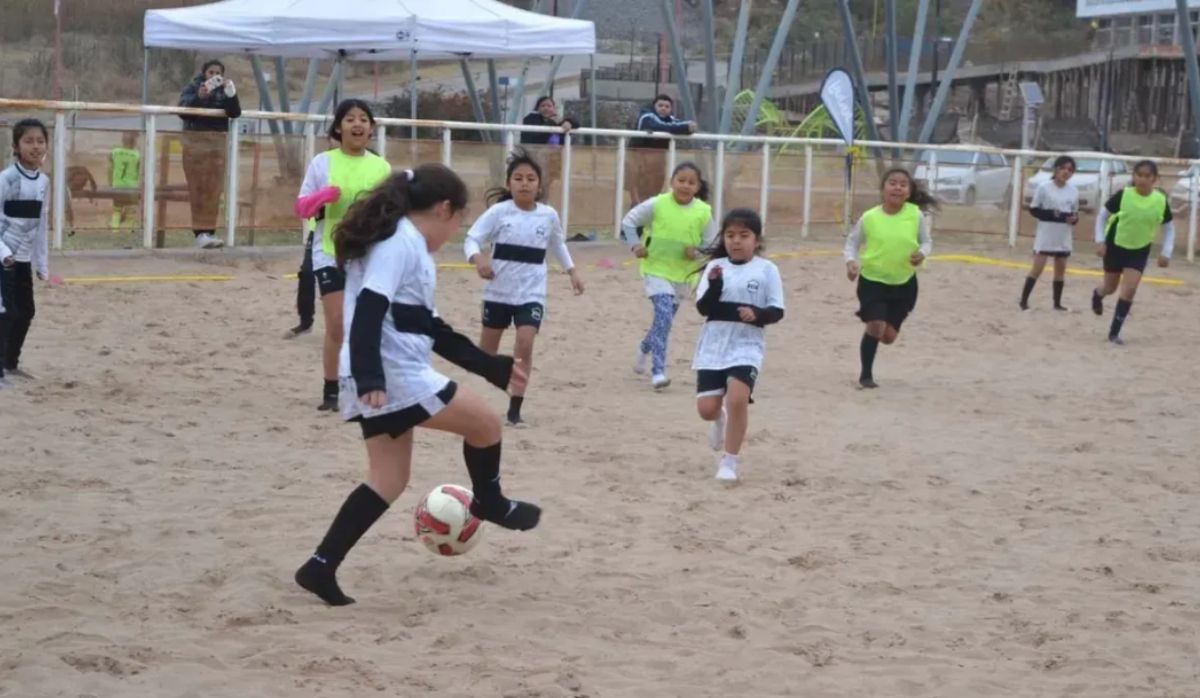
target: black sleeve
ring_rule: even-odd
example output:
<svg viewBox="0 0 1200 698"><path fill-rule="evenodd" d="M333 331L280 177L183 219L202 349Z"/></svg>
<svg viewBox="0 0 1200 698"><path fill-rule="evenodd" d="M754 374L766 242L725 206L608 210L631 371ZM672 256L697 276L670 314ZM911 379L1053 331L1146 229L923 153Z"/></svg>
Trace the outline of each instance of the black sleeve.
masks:
<svg viewBox="0 0 1200 698"><path fill-rule="evenodd" d="M355 381L359 398L373 391L386 390L386 383L383 371L381 351L382 329L389 305L388 299L376 292L365 289L358 295L352 320L349 341L351 375Z"/></svg>
<svg viewBox="0 0 1200 698"><path fill-rule="evenodd" d="M1028 209L1035 219L1046 222L1064 223L1068 220L1069 214L1063 213L1055 210L1038 207Z"/></svg>
<svg viewBox="0 0 1200 698"><path fill-rule="evenodd" d="M1170 206L1169 196L1165 205L1164 216L1162 223L1165 224L1173 221L1173 213Z"/></svg>
<svg viewBox="0 0 1200 698"><path fill-rule="evenodd" d="M709 286L704 295L697 301L696 306L698 311L702 316L706 317L710 316L718 303L723 289L723 278L719 278L714 280L709 280Z"/></svg>
<svg viewBox="0 0 1200 698"><path fill-rule="evenodd" d="M755 311L757 320L754 324L760 327L764 327L771 324L774 324L782 320L784 316L784 309L772 306L765 308L756 308Z"/></svg>
<svg viewBox="0 0 1200 698"><path fill-rule="evenodd" d="M1109 213L1114 214L1119 213L1124 189L1122 189L1111 196L1105 204L1105 209L1109 211Z"/></svg>
<svg viewBox="0 0 1200 698"><path fill-rule="evenodd" d="M482 350L466 337L458 333L440 318L434 317L433 324L434 352L457 366L482 377L495 386L501 389L506 389L511 379L514 361L511 356L498 355L494 356Z"/></svg>
<svg viewBox="0 0 1200 698"><path fill-rule="evenodd" d="M198 79L194 79L182 90L178 106L183 107L194 107L199 99L198 91L201 83Z"/></svg>
<svg viewBox="0 0 1200 698"><path fill-rule="evenodd" d="M223 103L223 107L228 119L235 119L240 117L242 113L242 108L240 104L240 95L236 95L232 97L226 97Z"/></svg>

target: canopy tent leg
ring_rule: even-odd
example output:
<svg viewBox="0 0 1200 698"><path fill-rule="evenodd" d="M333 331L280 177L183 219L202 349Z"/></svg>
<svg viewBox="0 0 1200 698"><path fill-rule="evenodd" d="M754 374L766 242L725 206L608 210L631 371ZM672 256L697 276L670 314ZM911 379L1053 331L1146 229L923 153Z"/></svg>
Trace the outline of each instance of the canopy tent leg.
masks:
<svg viewBox="0 0 1200 698"><path fill-rule="evenodd" d="M469 96L476 121L480 123L486 123L486 118L484 112L482 103L475 85L474 79L471 73L468 59L464 58L460 60L460 66L463 76L467 92ZM480 133L483 140L489 140L486 132L481 130Z"/></svg>
<svg viewBox="0 0 1200 698"><path fill-rule="evenodd" d="M334 94L341 79L341 73L343 69L343 57L339 56L336 61L326 86L326 89L317 109L317 113L324 115L328 113L334 98Z"/></svg>
<svg viewBox="0 0 1200 698"><path fill-rule="evenodd" d="M546 89L544 93L552 95L555 78L563 60L564 56L560 55L554 58L549 69L546 81ZM572 19L578 19L587 4L587 0L577 0L571 16Z"/></svg>
<svg viewBox="0 0 1200 698"><path fill-rule="evenodd" d="M533 59L531 57L524 60L517 81L514 91L514 98L507 121L514 125L522 115L524 109L525 95L524 96L526 78ZM534 0L533 6L530 8L530 12L541 13L542 0Z"/></svg>
<svg viewBox="0 0 1200 698"><path fill-rule="evenodd" d="M297 110L301 113L308 113L311 106L314 91L319 71L319 59L310 59L306 76L304 90Z"/></svg>
<svg viewBox="0 0 1200 698"><path fill-rule="evenodd" d="M286 113L291 113L291 105L286 72L286 62L284 58L277 56L274 60L278 89L279 104L281 112ZM282 124L283 131L288 134L293 133L292 123L285 120Z"/></svg>
<svg viewBox="0 0 1200 698"><path fill-rule="evenodd" d="M417 84L418 79L417 58L417 53L414 48L410 54L410 119L417 120L418 107ZM417 126L413 124L410 130L410 138L415 141L417 138Z"/></svg>

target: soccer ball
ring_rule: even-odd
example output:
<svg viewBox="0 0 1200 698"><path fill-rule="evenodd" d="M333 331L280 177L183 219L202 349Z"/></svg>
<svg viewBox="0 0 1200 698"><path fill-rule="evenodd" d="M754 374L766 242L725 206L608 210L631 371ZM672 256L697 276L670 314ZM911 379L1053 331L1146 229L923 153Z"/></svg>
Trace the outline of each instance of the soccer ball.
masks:
<svg viewBox="0 0 1200 698"><path fill-rule="evenodd" d="M468 489L452 484L443 484L432 489L417 505L414 514L415 534L431 552L445 556L455 556L467 553L477 544L482 535L481 525L482 521L469 511L474 494Z"/></svg>

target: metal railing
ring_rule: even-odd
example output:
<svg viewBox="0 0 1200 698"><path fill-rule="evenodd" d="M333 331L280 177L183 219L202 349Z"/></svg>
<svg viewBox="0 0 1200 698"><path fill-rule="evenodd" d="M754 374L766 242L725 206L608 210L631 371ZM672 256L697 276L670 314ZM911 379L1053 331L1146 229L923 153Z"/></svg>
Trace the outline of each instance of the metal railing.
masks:
<svg viewBox="0 0 1200 698"><path fill-rule="evenodd" d="M803 156L802 204L800 220L800 237L808 237L813 219L814 161L842 162L845 145L840 140L699 133L681 137L628 130L582 128L563 135L561 149L563 172L558 210L565 230L569 229L572 204L572 161L574 153L599 149L596 138L608 139L616 145L612 231L617 235L626 209L626 161L630 138L667 139L664 176L675 167L680 151L687 147L711 157L715 165L711 174L714 215L719 218L725 209L730 159L749 153L759 158L758 206L765 223L772 206L772 170L777 160ZM66 191L69 113L142 116L142 149L141 198L142 246L154 248L158 197L159 119L166 116L224 116L223 112L162 106L0 99L0 112L29 111L54 112L52 184L54 193ZM953 152L988 153L1008 157L1011 170L1006 232L1009 245L1017 244L1026 164L1060 154L1046 151L1002 149L972 144L941 145L859 141L855 150L883 163L903 152L930 152L929 158L911 164L925 168L930 184L939 184L939 154ZM304 161L316 154L317 128L332 118L324 115L247 111L231 122L226 144L225 207L225 244L238 245L240 122L264 120L302 122ZM506 151L511 150L520 132L562 133L554 128L506 124L378 118L375 149L386 158L389 143L413 141L388 136L415 127L440 131L440 162L453 167L457 145L466 144L453 138L455 132L502 132ZM1188 233L1186 240L1188 261L1194 261L1200 200L1200 161L1163 158L1157 163L1187 168ZM1142 158L1104 153L1071 152L1075 157L1100 159L1098 206L1103 204L1110 194L1112 162L1130 163ZM63 249L66 224L65 197L54 195L52 209L52 248ZM849 227L854 185L841 169L828 175L842 174L843 215L837 223ZM839 155L818 158L818 149L835 151Z"/></svg>

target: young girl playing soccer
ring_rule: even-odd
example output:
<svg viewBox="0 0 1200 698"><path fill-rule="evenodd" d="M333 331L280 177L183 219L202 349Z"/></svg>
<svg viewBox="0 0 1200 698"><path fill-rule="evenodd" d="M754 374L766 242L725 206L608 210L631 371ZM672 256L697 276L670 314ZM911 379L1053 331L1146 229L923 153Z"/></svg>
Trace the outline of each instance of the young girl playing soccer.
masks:
<svg viewBox="0 0 1200 698"><path fill-rule="evenodd" d="M484 352L441 320L435 309L436 265L433 256L460 228L467 199L467 187L455 173L440 164L428 164L394 175L351 209L335 233L337 258L346 275L345 340L340 355L342 417L359 423L367 446L368 468L367 479L348 496L313 556L296 571L296 582L332 606L354 603L341 590L335 577L339 565L358 540L403 492L409 480L415 426L461 435L465 462L473 486L472 514L510 530L530 530L540 522L539 507L504 497L500 486L501 421L481 397L437 372L432 366L432 352L484 378L497 387L520 391L527 377L518 361Z"/></svg>
<svg viewBox="0 0 1200 698"><path fill-rule="evenodd" d="M1063 155L1055 160L1053 177L1039 186L1034 193L1029 211L1038 221L1034 246L1034 255L1032 268L1025 281L1019 305L1022 310L1027 310L1029 297L1049 257L1054 259L1053 301L1055 310L1064 311L1069 310L1061 304L1066 267L1073 248L1073 227L1078 222L1079 196L1077 189L1068 182L1076 171L1076 162L1072 157Z"/></svg>
<svg viewBox="0 0 1200 698"><path fill-rule="evenodd" d="M732 481L737 479L738 459L748 425L748 407L765 351L765 326L780 321L784 315L784 299L781 277L775 264L761 256L762 223L758 213L740 207L729 212L722 222L720 235L697 288L697 309L706 319L694 356L693 368L697 373L697 408L702 419L713 423L710 434L710 445L714 450L725 449L716 476L719 480Z"/></svg>
<svg viewBox="0 0 1200 698"><path fill-rule="evenodd" d="M1160 226L1165 231L1157 266L1167 268L1174 249L1175 231L1172 214L1167 196L1155 187L1158 177L1157 165L1152 161L1144 160L1136 164L1133 173L1133 185L1114 194L1106 203L1097 219L1095 233L1098 256L1102 257L1105 275L1103 285L1094 290L1092 298L1093 313L1103 315L1103 298L1120 290L1108 337L1110 342L1119 345L1124 343L1120 336L1123 323L1128 315L1150 254L1152 244Z"/></svg>
<svg viewBox="0 0 1200 698"><path fill-rule="evenodd" d="M22 350L35 314L33 278L49 281L48 247L49 178L39 170L48 152L48 130L40 120L24 119L14 125L12 133L14 163L0 173L0 293L3 299L0 306L7 311L0 314L0 381L5 374L30 379L32 375L20 368Z"/></svg>
<svg viewBox="0 0 1200 698"><path fill-rule="evenodd" d="M896 168L885 173L882 183L882 203L864 213L849 233L843 252L849 281L858 281L857 292L860 308L856 313L867 326L860 344L861 372L859 382L862 388L878 388L873 377L873 364L879 342L891 345L896 339L902 323L914 308L918 297L916 270L930 253L932 244L926 211L936 207L936 200L918 185L907 170ZM864 247L860 256L860 245Z"/></svg>
<svg viewBox="0 0 1200 698"><path fill-rule="evenodd" d="M671 176L670 191L649 199L633 208L622 221L622 235L636 257L641 259L640 267L646 294L654 308L653 323L639 346L634 371L639 374L644 374L647 358L652 358L652 385L655 390L665 389L671 383L665 371L669 336L675 314L682 299L690 295L691 281L703 256L702 250L715 244L716 231L710 206L706 203L707 187L697 166L689 161L677 166ZM638 239L638 228L646 228L645 239Z"/></svg>
<svg viewBox="0 0 1200 698"><path fill-rule="evenodd" d="M470 227L464 247L467 260L475 266L479 276L488 281L484 291L480 348L496 355L503 333L511 325L516 327L515 355L526 372L532 372L533 345L544 317L547 282L546 251L550 251L569 276L575 295L583 294L584 287L567 247L559 215L554 208L540 203L542 171L538 163L521 149L516 149L508 161L505 188L494 189L487 194L491 207ZM513 390L507 415L509 425L522 425L521 411L525 390ZM483 246L491 244L491 257L482 252Z"/></svg>
<svg viewBox="0 0 1200 698"><path fill-rule="evenodd" d="M295 212L303 219L310 219L314 229L312 240L312 267L320 291L325 327L323 351L324 385L319 411L336 411L338 394L338 355L343 342L342 306L345 278L334 257L333 232L357 197L371 190L390 175L391 169L387 161L371 152L368 147L375 123L372 111L366 102L356 99L346 99L339 104L328 135L340 147L318 154L309 164L295 207Z"/></svg>

